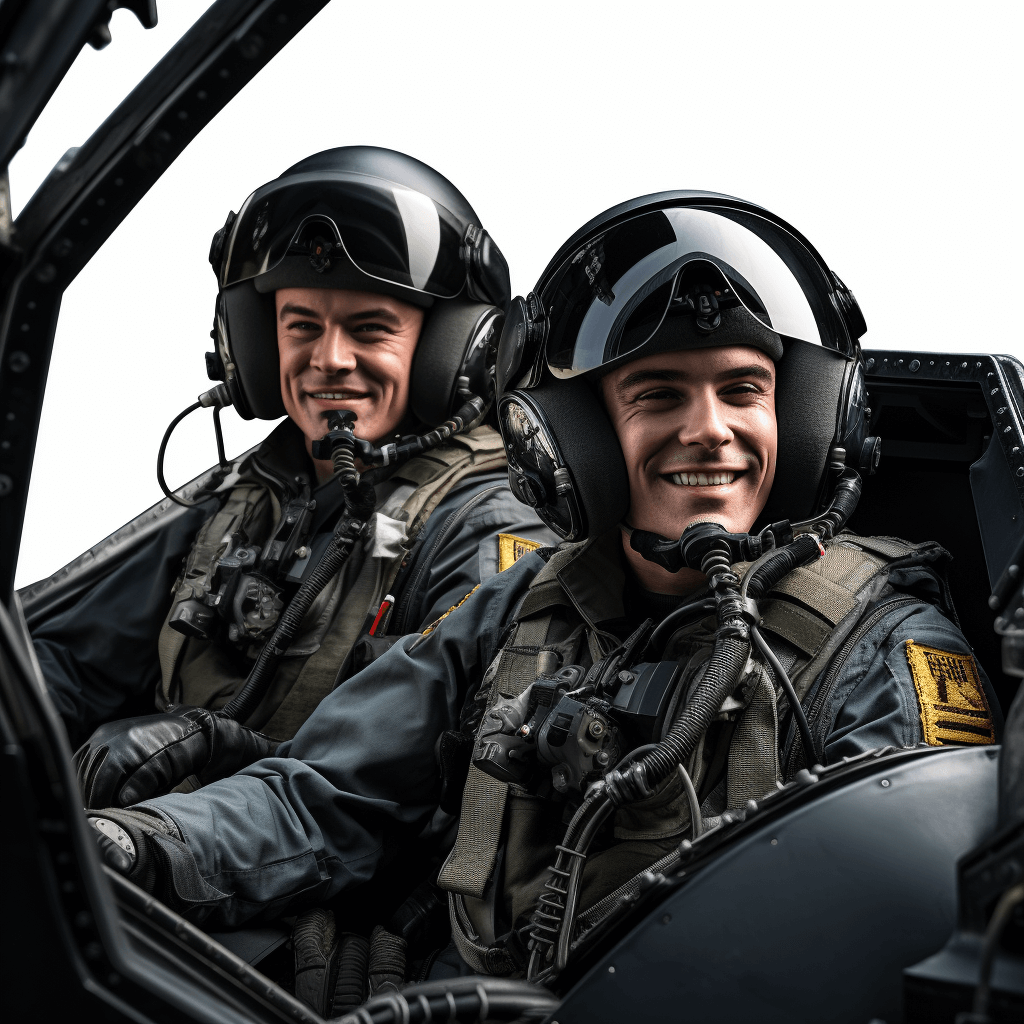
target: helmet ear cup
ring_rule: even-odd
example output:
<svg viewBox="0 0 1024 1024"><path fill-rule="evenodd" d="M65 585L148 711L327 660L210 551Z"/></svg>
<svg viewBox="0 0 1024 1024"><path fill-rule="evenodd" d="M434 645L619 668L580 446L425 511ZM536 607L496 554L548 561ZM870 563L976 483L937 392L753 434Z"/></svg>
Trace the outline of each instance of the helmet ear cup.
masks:
<svg viewBox="0 0 1024 1024"><path fill-rule="evenodd" d="M256 291L253 281L249 280L223 289L218 301L218 330L221 353L234 406L242 418L276 419L286 414L281 395L279 361L274 294L261 295Z"/></svg>
<svg viewBox="0 0 1024 1024"><path fill-rule="evenodd" d="M605 409L589 383L583 377L559 381L547 374L538 386L525 392L510 391L509 399L522 394L542 413L548 443L557 463L568 470L568 480L581 520L579 530L566 539L581 540L598 536L612 529L626 516L629 506L629 486L625 463L618 440ZM541 519L559 534L566 536L553 512L540 505L536 510ZM517 459L513 448L517 442L506 428L505 416L499 416L511 465Z"/></svg>
<svg viewBox="0 0 1024 1024"><path fill-rule="evenodd" d="M471 391L489 403L493 397L493 353L501 327L502 315L498 308L490 304L457 299L436 303L427 313L411 366L410 407L418 420L431 426L438 426L451 416L459 403L456 394L458 377L463 374L469 378Z"/></svg>
<svg viewBox="0 0 1024 1024"><path fill-rule="evenodd" d="M783 356L777 363L775 401L778 436L777 463L773 486L758 523L776 522L783 519L798 522L814 516L825 493L831 452L841 425L837 422L843 410L841 399L851 360L833 350L798 341L789 341Z"/></svg>

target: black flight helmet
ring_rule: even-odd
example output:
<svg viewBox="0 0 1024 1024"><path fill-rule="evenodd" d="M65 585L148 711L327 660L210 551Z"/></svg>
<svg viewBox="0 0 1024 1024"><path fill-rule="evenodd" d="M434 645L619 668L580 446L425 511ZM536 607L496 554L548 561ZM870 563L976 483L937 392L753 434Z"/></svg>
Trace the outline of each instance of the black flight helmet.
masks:
<svg viewBox="0 0 1024 1024"><path fill-rule="evenodd" d="M620 446L594 386L596 377L625 362L668 349L748 344L765 352L775 361L778 459L773 488L758 523L808 520L828 505L835 481L846 467L871 472L877 459L878 440L867 436L864 364L859 339L867 328L855 298L802 235L781 219L754 204L712 193L676 190L639 198L610 209L573 234L551 261L530 296L514 298L501 338L497 361L498 417L508 456L511 489L554 530L570 541L601 535L625 518L629 502L628 480Z"/></svg>
<svg viewBox="0 0 1024 1024"><path fill-rule="evenodd" d="M256 190L214 237L209 258L220 283L214 333L216 350L208 355L210 378L226 381L235 410L244 418L275 419L285 414L280 391L274 291L283 287L342 288L386 294L427 309L413 362L409 405L417 421L431 428L447 420L456 405L457 378L466 376L470 390L488 402L493 396L493 358L511 288L507 264L465 197L443 175L410 156L377 147L353 146L324 151L295 164L276 179Z"/></svg>

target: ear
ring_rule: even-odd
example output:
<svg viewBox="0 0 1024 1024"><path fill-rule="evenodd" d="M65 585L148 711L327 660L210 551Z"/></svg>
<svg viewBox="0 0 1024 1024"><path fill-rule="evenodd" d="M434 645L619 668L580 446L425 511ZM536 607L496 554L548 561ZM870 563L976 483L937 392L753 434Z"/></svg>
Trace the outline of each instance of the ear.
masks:
<svg viewBox="0 0 1024 1024"><path fill-rule="evenodd" d="M218 318L222 358L235 409L242 418L276 419L285 415L280 386L280 370L276 324L276 307L274 293L262 294L257 292L252 281L245 281L223 290L218 299Z"/></svg>

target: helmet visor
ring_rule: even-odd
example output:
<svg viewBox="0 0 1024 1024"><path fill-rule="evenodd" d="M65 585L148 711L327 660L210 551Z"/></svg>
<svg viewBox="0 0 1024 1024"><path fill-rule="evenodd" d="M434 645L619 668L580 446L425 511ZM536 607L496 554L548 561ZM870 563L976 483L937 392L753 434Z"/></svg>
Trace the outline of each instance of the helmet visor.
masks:
<svg viewBox="0 0 1024 1024"><path fill-rule="evenodd" d="M294 175L281 182L272 182L249 196L234 225L221 276L222 288L260 276L274 269L288 255L306 255L313 261L328 259L335 247L340 248L359 269L370 277L441 298L451 298L463 291L468 272L460 253L465 226L452 213L423 194L385 180L356 173L330 175L311 173Z"/></svg>
<svg viewBox="0 0 1024 1024"><path fill-rule="evenodd" d="M700 208L677 207L644 214L612 228L575 254L554 279L543 299L551 314L546 359L553 374L568 378L600 367L629 355L638 355L673 309L682 305L681 282L710 276L693 265L703 264L719 287L723 304L740 304L769 330L784 336L822 345L823 341L810 302L784 258L761 237L738 222Z"/></svg>

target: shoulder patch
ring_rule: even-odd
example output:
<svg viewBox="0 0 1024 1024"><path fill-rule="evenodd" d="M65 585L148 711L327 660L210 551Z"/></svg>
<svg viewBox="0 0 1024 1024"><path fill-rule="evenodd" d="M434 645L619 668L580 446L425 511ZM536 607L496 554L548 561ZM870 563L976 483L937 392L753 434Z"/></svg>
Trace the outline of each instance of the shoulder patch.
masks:
<svg viewBox="0 0 1024 1024"><path fill-rule="evenodd" d="M514 535L502 533L498 535L499 551L499 572L503 571L508 568L524 555L541 547L541 543L518 537Z"/></svg>
<svg viewBox="0 0 1024 1024"><path fill-rule="evenodd" d="M961 744L990 744L995 742L992 717L973 655L944 651L908 640L906 644L906 654L918 698L925 743L932 745Z"/></svg>
<svg viewBox="0 0 1024 1024"><path fill-rule="evenodd" d="M421 633L424 637L436 629L439 624L453 612L463 605L479 588L481 584L478 584L459 601L436 619Z"/></svg>

